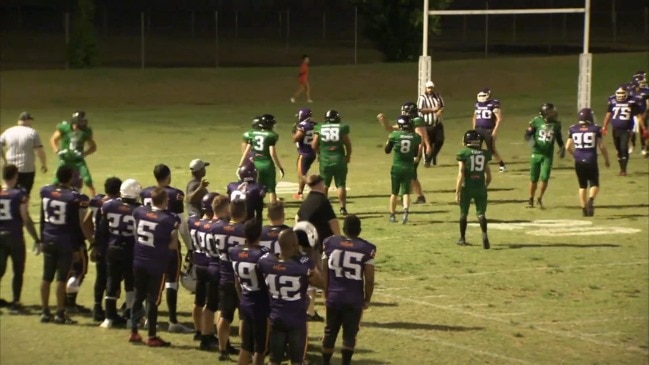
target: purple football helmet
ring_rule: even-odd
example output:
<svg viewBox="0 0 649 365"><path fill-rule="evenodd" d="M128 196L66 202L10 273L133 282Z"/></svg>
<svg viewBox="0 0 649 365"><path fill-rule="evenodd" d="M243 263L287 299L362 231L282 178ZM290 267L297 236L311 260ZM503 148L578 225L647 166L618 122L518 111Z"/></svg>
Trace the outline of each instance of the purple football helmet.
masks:
<svg viewBox="0 0 649 365"><path fill-rule="evenodd" d="M255 182L257 178L257 170L248 166L245 165L240 167L238 171L238 175L241 181L244 182Z"/></svg>
<svg viewBox="0 0 649 365"><path fill-rule="evenodd" d="M303 108L299 109L296 115L298 123L299 122L301 122L312 117L312 113L311 109L307 108Z"/></svg>
<svg viewBox="0 0 649 365"><path fill-rule="evenodd" d="M593 112L591 108L583 108L578 112L578 117L579 123L592 124L594 124L594 116Z"/></svg>
<svg viewBox="0 0 649 365"><path fill-rule="evenodd" d="M212 204L213 200L218 196L219 196L219 193L215 192L208 192L208 193L204 195L201 201L201 207L203 212L209 214L213 213Z"/></svg>

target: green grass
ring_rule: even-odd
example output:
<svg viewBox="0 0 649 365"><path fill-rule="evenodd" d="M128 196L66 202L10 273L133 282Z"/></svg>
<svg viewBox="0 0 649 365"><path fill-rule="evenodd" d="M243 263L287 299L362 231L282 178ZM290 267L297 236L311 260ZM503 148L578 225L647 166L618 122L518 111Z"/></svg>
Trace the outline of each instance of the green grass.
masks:
<svg viewBox="0 0 649 365"><path fill-rule="evenodd" d="M529 150L522 140L524 128L541 103L549 101L558 105L565 128L574 122L576 107L577 57L558 57L442 62L433 63L433 77L448 105L445 113L446 141L438 167L418 171L429 203L413 206L410 225L388 225L389 160L380 147L387 137L374 120L378 111L397 114L399 104L415 97L417 64L313 67L314 104L310 105L318 117L331 107L339 110L350 125L354 151L349 174L349 211L363 217L363 236L378 245L376 302L364 315L355 358L362 364L640 364L649 361L648 315L647 228L649 221L648 164L634 153L627 178L616 177L617 167L601 168L601 188L595 218L582 219L578 205L577 188L571 160L557 160L545 200L547 210L526 209ZM207 171L211 187L219 192L232 179L239 155L239 137L254 115L271 112L279 119L279 154L288 173L284 181L295 182L294 151L288 135L295 111L300 105L287 103L293 88L293 68L253 69L208 69L52 71L11 71L0 74L0 118L4 130L24 108L30 111L43 138L48 138L55 124L79 107L88 111L100 150L87 160L98 188L109 175L138 179L144 185L153 184L152 166L163 161L173 168L174 184L182 188L189 177L186 164L197 156L213 163ZM103 331L86 317L74 328L39 324L35 309L32 316L0 316L1 343L0 364L65 364L89 360L97 364L126 364L139 363L173 364L191 359L195 363L216 362L216 355L196 351L190 336L164 334L175 346L161 351L127 345L125 331ZM487 85L503 103L505 122L499 145L511 171L494 177L489 198L490 237L494 248L487 252L478 247L456 247L458 208L453 202L456 169L454 159L463 131L469 128L475 91ZM608 95L635 70L646 64L646 54L594 55L593 107L601 124ZM42 259L28 254L23 303L37 305ZM573 220L574 231L528 225L535 220ZM310 325L311 358L316 360L323 326ZM190 323L191 296L183 290L180 298L181 322ZM92 268L79 296L81 304L92 305ZM10 298L9 274L5 275L0 292L2 298ZM479 242L479 229L471 225L468 240ZM47 183L51 177L38 175L36 186ZM290 202L287 216L293 216L297 205ZM616 228L635 229L632 233L614 233ZM590 230L596 235L579 235Z"/></svg>

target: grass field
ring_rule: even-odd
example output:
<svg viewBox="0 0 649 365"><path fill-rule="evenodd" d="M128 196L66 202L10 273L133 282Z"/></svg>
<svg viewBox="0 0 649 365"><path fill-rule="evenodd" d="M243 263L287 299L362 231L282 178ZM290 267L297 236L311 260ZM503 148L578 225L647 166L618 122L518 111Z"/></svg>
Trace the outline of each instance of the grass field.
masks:
<svg viewBox="0 0 649 365"><path fill-rule="evenodd" d="M380 148L387 137L374 120L378 111L397 115L399 104L416 97L416 63L312 68L314 114L319 117L330 107L339 110L350 127L354 149L349 176L349 211L363 217L363 237L377 244L377 288L371 308L364 315L355 358L358 364L643 364L649 362L648 282L649 165L637 152L630 161L628 178L617 177L615 157L611 169L601 168L601 189L594 218L582 218L578 205L576 180L570 159L556 160L544 210L526 209L529 151L521 135L542 102L555 102L565 129L574 122L576 111L577 56L564 57L434 62L433 78L448 105L445 112L446 142L437 167L418 170L429 203L413 206L410 225L388 225L389 159ZM99 189L108 175L137 179L144 185L153 184L152 167L161 161L172 167L174 184L182 189L189 178L188 162L197 157L213 163L207 170L211 188L220 192L233 178L239 155L239 138L253 116L269 112L278 118L280 158L287 170L286 183L295 182L294 148L288 137L297 105L287 101L294 88L292 68L254 69L205 69L53 71L7 71L0 74L0 119L5 130L25 108L36 117L35 127L48 139L55 124L80 108L87 111L100 149L87 160ZM0 315L0 364L66 364L90 361L96 364L168 363L217 363L216 355L197 351L191 336L163 334L174 346L166 350L128 346L126 331L103 331L89 318L81 318L78 326L60 327L38 324L37 306L30 316ZM488 216L492 250L456 246L458 209L453 200L456 169L454 158L463 132L469 127L475 93L487 85L502 102L506 121L498 143L511 171L495 175L489 194ZM606 96L635 71L647 66L648 53L638 54L606 54L594 56L593 107L601 124L606 106ZM23 303L29 307L37 305L42 260L28 253ZM310 325L310 358L318 362L322 325ZM80 294L80 304L92 306L93 267ZM180 298L181 322L190 323L191 296L183 290ZM0 286L0 296L10 300L10 270ZM467 239L479 243L479 229L471 225ZM297 206L286 193L288 216L293 216ZM50 182L50 176L38 175L37 186ZM166 320L166 303L161 304L161 318ZM56 166L48 148L51 171ZM36 203L32 202L32 216L36 216Z"/></svg>

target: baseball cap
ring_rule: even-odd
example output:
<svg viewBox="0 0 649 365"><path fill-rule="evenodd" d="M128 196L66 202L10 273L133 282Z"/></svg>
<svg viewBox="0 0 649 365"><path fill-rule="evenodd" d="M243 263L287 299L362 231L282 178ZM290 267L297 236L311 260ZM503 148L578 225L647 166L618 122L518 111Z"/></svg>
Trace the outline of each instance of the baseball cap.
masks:
<svg viewBox="0 0 649 365"><path fill-rule="evenodd" d="M199 159L195 159L190 162L189 167L191 171L195 171L200 170L210 165L210 163L209 162L205 162Z"/></svg>
<svg viewBox="0 0 649 365"><path fill-rule="evenodd" d="M33 120L34 118L27 112L22 112L19 116L19 120L23 121L28 120Z"/></svg>
<svg viewBox="0 0 649 365"><path fill-rule="evenodd" d="M432 81L428 81L425 83L425 87L427 88L432 87L434 88L434 83Z"/></svg>

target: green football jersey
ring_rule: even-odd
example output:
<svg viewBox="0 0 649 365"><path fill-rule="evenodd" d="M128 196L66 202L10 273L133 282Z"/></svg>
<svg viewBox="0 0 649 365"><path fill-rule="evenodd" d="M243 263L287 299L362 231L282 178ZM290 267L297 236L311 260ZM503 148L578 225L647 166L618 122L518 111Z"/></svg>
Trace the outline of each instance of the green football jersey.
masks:
<svg viewBox="0 0 649 365"><path fill-rule="evenodd" d="M388 141L393 147L393 166L406 167L414 167L414 158L418 155L419 147L421 143L421 137L417 134L413 132L395 131L389 135Z"/></svg>
<svg viewBox="0 0 649 365"><path fill-rule="evenodd" d="M315 134L319 136L319 144L320 164L326 166L337 165L344 162L344 158L346 153L343 138L350 133L350 129L348 125L340 123L326 123L324 124L317 124L315 127Z"/></svg>
<svg viewBox="0 0 649 365"><path fill-rule="evenodd" d="M423 118L418 116L416 117L411 119L414 127L415 129L419 127L426 127L426 124Z"/></svg>
<svg viewBox="0 0 649 365"><path fill-rule="evenodd" d="M250 129L243 133L242 137L242 141L244 142L248 142L250 139L253 131L255 131L252 129Z"/></svg>
<svg viewBox="0 0 649 365"><path fill-rule="evenodd" d="M270 150L270 146L274 146L277 142L279 138L278 134L273 131L263 130L250 130L249 133L249 137L248 142L251 146L251 150L254 154L254 161L272 161Z"/></svg>
<svg viewBox="0 0 649 365"><path fill-rule="evenodd" d="M487 150L466 147L457 152L457 161L464 161L464 180L461 185L466 188L470 188L485 189L485 172L489 161L491 161L492 157L491 153Z"/></svg>
<svg viewBox="0 0 649 365"><path fill-rule="evenodd" d="M57 131L59 131L61 138L59 144L59 157L68 161L78 160L83 158L83 154L85 143L92 138L93 134L92 129L88 127L81 129L74 130L72 124L66 121L63 121L57 125Z"/></svg>
<svg viewBox="0 0 649 365"><path fill-rule="evenodd" d="M561 123L558 121L545 121L541 116L534 118L529 124L529 128L532 128L534 132L534 143L532 147L532 154L540 154L551 157L553 156L555 140L556 141L561 138Z"/></svg>

